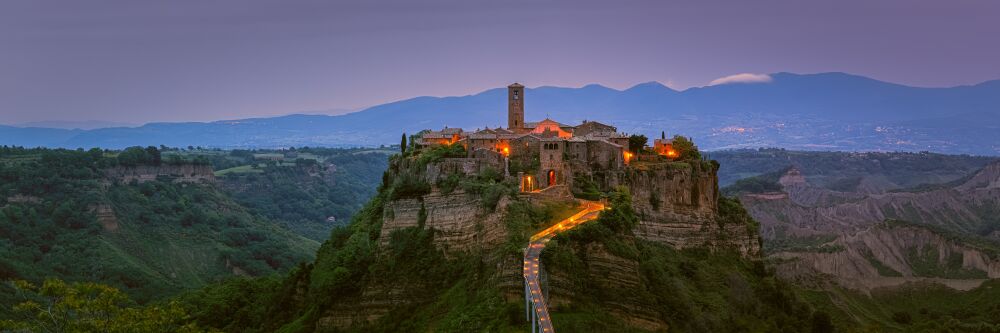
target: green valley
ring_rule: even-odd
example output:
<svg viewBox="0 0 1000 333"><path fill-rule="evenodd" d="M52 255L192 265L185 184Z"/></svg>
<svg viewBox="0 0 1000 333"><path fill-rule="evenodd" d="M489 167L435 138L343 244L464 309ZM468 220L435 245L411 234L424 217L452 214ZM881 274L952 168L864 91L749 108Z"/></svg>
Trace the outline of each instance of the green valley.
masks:
<svg viewBox="0 0 1000 333"><path fill-rule="evenodd" d="M195 289L236 276L265 276L284 273L302 262L311 261L320 243L335 224L326 220L332 216L346 221L374 190L385 161L384 153L370 149L322 149L297 164L260 163L261 179L213 174L213 165L254 168L253 158L244 159L239 151L133 147L122 151L30 149L0 146L0 275L4 280L21 279L40 284L45 278L58 278L67 281L96 282L119 288L141 303L168 298L180 292ZM5 307L12 305L14 289L1 287L0 302Z"/></svg>

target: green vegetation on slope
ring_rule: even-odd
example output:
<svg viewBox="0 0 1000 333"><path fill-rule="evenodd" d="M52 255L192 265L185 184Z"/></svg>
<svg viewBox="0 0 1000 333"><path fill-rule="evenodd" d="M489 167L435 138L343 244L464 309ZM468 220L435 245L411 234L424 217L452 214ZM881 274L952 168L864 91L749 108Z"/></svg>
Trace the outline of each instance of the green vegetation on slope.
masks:
<svg viewBox="0 0 1000 333"><path fill-rule="evenodd" d="M791 167L786 167L775 171L763 174L738 180L731 185L725 187L720 191L727 196L735 196L746 193L755 194L773 192L779 192L783 189L782 185L777 182Z"/></svg>
<svg viewBox="0 0 1000 333"><path fill-rule="evenodd" d="M284 280L237 280L214 286L185 296L190 309L199 324L215 327L231 332L310 332L323 327L316 324L319 318L327 309L360 306L362 293L369 287L399 286L404 288L405 302L399 303L389 314L372 324L350 330L361 332L439 331L444 332L471 331L512 331L517 318L513 313L523 313L523 308L504 302L498 289L490 286L493 267L483 265L479 254L469 254L447 257L433 245L434 230L415 227L399 230L392 234L388 246L379 252L378 242L385 191L354 216L350 226L336 228L320 249L314 264L304 266Z"/></svg>
<svg viewBox="0 0 1000 333"><path fill-rule="evenodd" d="M810 306L800 299L761 262L742 258L739 254L726 252L714 253L702 249L676 250L664 245L635 238L630 231L636 220L629 203L628 193L620 191L613 196L611 209L603 213L595 223L588 223L554 239L542 254L542 263L552 276L569 278L574 296L573 306L553 308L553 322L559 331L583 331L575 329L585 327L606 327L596 331L619 332L613 318L606 315L608 302L626 302L636 304L637 309L666 323L671 332L773 332L830 332L832 328L825 313L812 311ZM633 262L638 269L638 286L625 288L621 285L608 282L605 275L614 274L595 264L610 259L590 260L593 256L603 258L609 255ZM723 220L734 221L745 218L740 208L721 211Z"/></svg>
<svg viewBox="0 0 1000 333"><path fill-rule="evenodd" d="M252 151L231 153L237 156L251 157L241 163L253 163L225 170L217 173L225 191L242 205L249 208L251 212L282 223L286 228L311 239L321 242L325 240L334 226L346 224L354 213L362 207L374 194L387 164L385 154L361 150L336 150L312 148L301 148L296 151L296 159L291 164L259 163L252 159ZM306 155L313 158L301 158Z"/></svg>
<svg viewBox="0 0 1000 333"><path fill-rule="evenodd" d="M943 332L952 333L991 333L1000 332L1000 281L988 280L978 288L965 292L959 291L936 284L925 283L909 284L899 288L873 290L870 296L839 288L827 288L823 290L798 290L800 294L811 303L829 313L840 328L839 332L897 332L920 333Z"/></svg>
<svg viewBox="0 0 1000 333"><path fill-rule="evenodd" d="M141 303L171 295L183 290L197 288L237 273L263 275L285 271L300 261L308 260L317 246L315 242L304 239L251 214L210 185L175 183L165 180L119 185L103 177L103 168L118 165L124 153L115 156L114 152L3 148L0 153L0 278L28 280L37 283L51 277L72 281L100 282L123 290ZM8 290L0 293L0 302L4 308L11 305L13 297ZM154 156L144 149L131 149L135 156ZM154 163L144 157L130 157L131 163ZM97 217L102 207L109 216Z"/></svg>
<svg viewBox="0 0 1000 333"><path fill-rule="evenodd" d="M319 251L314 265L305 265L284 280L233 281L190 294L188 303L199 324L235 332L291 332L336 331L325 319L332 312L348 315L370 311L373 290L393 290L393 302L387 314L370 324L355 323L348 332L520 332L526 328L523 303L518 296L508 302L509 292L520 293L519 283L511 290L497 284L503 280L494 261L520 263L521 249L530 234L572 213L572 205L558 202L536 205L513 198L504 221L511 235L506 246L486 252L453 253L446 256L434 244L435 230L417 226L395 231L385 246L378 245L385 206L401 175L387 176L387 185L353 219L349 226L335 229ZM680 251L632 237L629 231L638 221L627 193L619 191L610 194L612 206L593 223L584 224L567 236L559 236L543 253L543 265L553 274L573 276L571 288L576 295L571 306L553 308L553 317L560 332L643 332L615 316L616 308L606 305L622 299L649 307L676 332L718 331L799 331L805 326L812 332L831 332L828 315L813 311L759 262L743 259L737 253L712 253L694 250ZM596 282L601 278L590 275L586 244L599 242L615 256L638 263L641 285L629 290L611 290ZM727 208L724 220L734 224L745 219L745 211ZM492 182L487 178L460 180L488 188Z"/></svg>
<svg viewBox="0 0 1000 333"><path fill-rule="evenodd" d="M18 332L105 332L109 333L156 332L198 333L204 330L189 322L189 317L178 302L138 307L127 295L116 289L105 285L93 283L68 283L55 279L48 279L40 287L22 280L10 283L8 287L16 291L21 298L14 308L14 319L0 320L0 330Z"/></svg>

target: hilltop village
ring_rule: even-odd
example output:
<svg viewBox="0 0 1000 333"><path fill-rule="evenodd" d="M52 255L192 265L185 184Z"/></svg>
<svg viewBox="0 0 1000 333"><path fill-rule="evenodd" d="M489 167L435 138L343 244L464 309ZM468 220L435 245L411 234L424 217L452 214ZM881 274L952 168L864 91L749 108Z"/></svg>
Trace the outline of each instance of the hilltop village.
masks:
<svg viewBox="0 0 1000 333"><path fill-rule="evenodd" d="M717 162L704 160L689 138L662 134L650 146L643 135L626 135L610 124L588 120L572 126L548 118L535 122L525 122L525 87L516 83L507 87L507 127L470 130L459 128L423 131L400 141L402 153L391 157L377 198L364 213L372 225L363 238L374 237L379 249L401 249L399 243L414 235L425 235L427 244L449 258L473 258L484 267L497 267L482 272L506 302L524 302L525 296L551 292L552 306L588 303L595 287L609 292L642 286L645 281L637 271L643 261L652 258L638 255L638 248L618 253L624 243L658 244L675 249L700 249L755 258L761 253L757 226L736 201L719 196ZM321 315L318 324L325 327L348 328L387 314L398 306L401 295L398 279L387 279L385 284L369 284L365 290L364 308L346 299ZM667 329L667 321L648 300L629 300L611 315L652 332ZM567 266L567 261L546 261L539 254L545 243L557 234L586 222L575 238L587 246L570 250L573 242L563 239L547 251L562 252L562 258L577 263ZM542 331L549 329L548 303L529 297ZM414 303L426 299L414 294L427 287L420 285L405 290ZM588 265L596 270L574 270ZM573 281L590 281L585 287ZM576 260L574 253L587 253ZM429 267L420 263L421 272Z"/></svg>
<svg viewBox="0 0 1000 333"><path fill-rule="evenodd" d="M434 147L461 145L467 153L466 158L495 165L510 177L517 176L521 192L533 192L554 187L572 186L576 176L601 171L621 170L636 161L670 161L679 159L686 154L679 147L675 148L674 138L668 139L665 134L654 140L654 147L646 147L646 137L635 135L631 136L618 132L616 127L596 121L585 120L579 125L564 124L548 118L535 122L525 122L525 90L523 85L515 83L507 87L508 123L506 128L480 129L471 132L460 128L447 128L437 131L424 131L415 137L414 144L418 149ZM684 137L676 137L685 141L684 148L696 152L696 148Z"/></svg>

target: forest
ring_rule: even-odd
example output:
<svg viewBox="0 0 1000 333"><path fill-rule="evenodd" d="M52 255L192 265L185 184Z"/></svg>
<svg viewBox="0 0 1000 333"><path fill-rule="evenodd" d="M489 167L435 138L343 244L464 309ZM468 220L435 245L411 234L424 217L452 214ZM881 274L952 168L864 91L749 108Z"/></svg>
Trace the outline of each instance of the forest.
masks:
<svg viewBox="0 0 1000 333"><path fill-rule="evenodd" d="M253 163L253 154L275 153L259 151L226 151L156 147L133 147L122 150L42 149L0 146L0 279L25 281L41 286L50 277L73 283L97 283L118 289L137 304L162 301L185 290L191 290L235 276L266 276L287 271L313 258L321 240L326 239L335 224L326 222L330 216L345 222L373 193L385 164L385 154L370 150L328 149L304 149L298 163L259 163L259 172L216 175L216 182L182 182L163 174L152 180L123 182L115 179L108 170L139 167L168 169L172 166L195 165L236 167ZM0 319L12 314L11 308L23 292L6 283L0 287ZM316 182L309 174L327 175ZM257 189L242 192L238 188Z"/></svg>

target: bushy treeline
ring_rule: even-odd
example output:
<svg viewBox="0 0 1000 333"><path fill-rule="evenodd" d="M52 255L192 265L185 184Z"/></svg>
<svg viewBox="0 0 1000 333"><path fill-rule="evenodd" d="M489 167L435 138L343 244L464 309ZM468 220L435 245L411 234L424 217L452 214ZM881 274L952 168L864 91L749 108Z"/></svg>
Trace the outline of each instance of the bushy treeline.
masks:
<svg viewBox="0 0 1000 333"><path fill-rule="evenodd" d="M11 319L0 320L0 330L7 332L90 332L127 333L132 332L195 333L207 332L189 321L189 317L178 302L141 306L136 305L126 294L115 288L95 283L69 283L56 279L48 279L38 286L22 280L9 283L9 287L17 292L19 298L12 310Z"/></svg>
<svg viewBox="0 0 1000 333"><path fill-rule="evenodd" d="M5 146L0 146L0 160L8 163L29 162L35 160L40 160L46 163L60 162L73 165L78 167L103 168L119 165L124 166L134 166L145 165L156 166L164 164L210 164L209 160L202 156L196 156L184 157L174 153L165 158L162 153L170 148L150 146L146 147L136 146L126 148L122 150L106 150L98 148L69 150L69 149L31 148Z"/></svg>
<svg viewBox="0 0 1000 333"><path fill-rule="evenodd" d="M721 191L724 195L732 196L736 196L747 193L754 194L773 192L779 192L783 190L783 186L779 183L779 179L791 168L787 167L776 171L763 174L738 180L733 184L722 188Z"/></svg>

